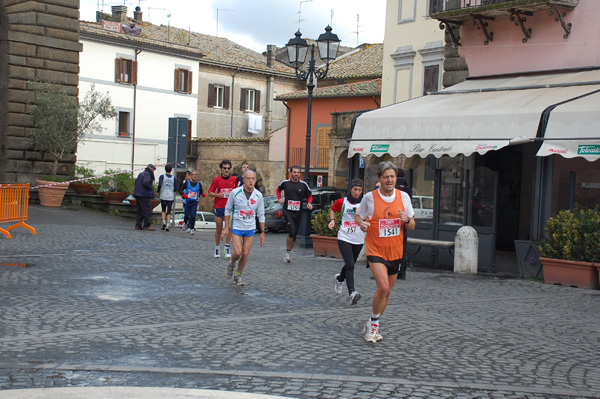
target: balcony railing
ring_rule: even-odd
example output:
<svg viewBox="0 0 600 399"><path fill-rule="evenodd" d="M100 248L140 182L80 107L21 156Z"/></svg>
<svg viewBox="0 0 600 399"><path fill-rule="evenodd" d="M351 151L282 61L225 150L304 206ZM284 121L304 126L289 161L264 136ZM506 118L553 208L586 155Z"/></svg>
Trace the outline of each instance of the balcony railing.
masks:
<svg viewBox="0 0 600 399"><path fill-rule="evenodd" d="M532 16L535 12L543 11L554 17L556 22L560 23L565 33L562 38L567 39L571 32L571 23L565 23L566 11L572 11L577 5L580 0L430 0L430 13L431 17L440 21L440 28L446 30L455 46L460 46L460 37L458 33L458 28L463 22L472 21L484 35L484 45L488 44L494 40L494 34L491 29L491 22L500 17L509 17L521 30L524 37L522 41L526 43L532 36L532 29L527 26L527 16Z"/></svg>
<svg viewBox="0 0 600 399"><path fill-rule="evenodd" d="M529 0L525 1L521 0L431 0L430 5L430 14L435 14L448 11L459 10L463 10L467 12L477 9L481 11L490 10L501 10L516 9L525 10L533 8L538 9L543 6L547 7L554 6L563 7L572 9L578 4L579 0Z"/></svg>
<svg viewBox="0 0 600 399"><path fill-rule="evenodd" d="M311 162L310 168L329 168L329 148L319 148L314 152L312 153ZM305 148L297 147L290 147L289 152L289 156L288 163L290 166L297 165L303 168L305 164Z"/></svg>

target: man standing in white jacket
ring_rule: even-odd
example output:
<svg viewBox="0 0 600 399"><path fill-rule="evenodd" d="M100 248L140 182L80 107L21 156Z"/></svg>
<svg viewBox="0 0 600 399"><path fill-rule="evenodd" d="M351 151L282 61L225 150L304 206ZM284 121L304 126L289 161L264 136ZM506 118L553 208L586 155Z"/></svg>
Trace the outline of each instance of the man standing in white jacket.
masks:
<svg viewBox="0 0 600 399"><path fill-rule="evenodd" d="M237 263L238 263L236 275L234 277L235 284L239 286L245 285L242 279L242 274L248 258L256 230L255 217L258 217L261 228L259 239L260 246L262 247L264 243L265 233L265 220L264 203L262 194L254 187L256 183L256 174L251 170L247 170L243 175L243 186L234 189L229 195L227 203L225 207L225 227L222 233L222 239L231 231L234 251L226 270L226 274L227 278L231 278Z"/></svg>

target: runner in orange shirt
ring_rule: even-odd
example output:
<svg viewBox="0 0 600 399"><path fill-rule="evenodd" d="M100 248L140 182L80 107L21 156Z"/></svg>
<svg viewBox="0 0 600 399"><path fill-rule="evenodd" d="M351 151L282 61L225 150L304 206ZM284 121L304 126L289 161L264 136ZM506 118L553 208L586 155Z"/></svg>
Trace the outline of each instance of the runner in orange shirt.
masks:
<svg viewBox="0 0 600 399"><path fill-rule="evenodd" d="M365 326L365 341L370 342L376 342L383 339L379 332L379 319L387 307L392 289L397 279L400 262L404 254L403 241L403 225L409 230L414 230L416 225L410 197L405 193L395 188L397 168L392 162L381 162L378 167L377 177L380 184L379 188L365 195L355 215L355 221L366 234L366 252L368 264L376 282L377 288L372 301L372 314Z"/></svg>

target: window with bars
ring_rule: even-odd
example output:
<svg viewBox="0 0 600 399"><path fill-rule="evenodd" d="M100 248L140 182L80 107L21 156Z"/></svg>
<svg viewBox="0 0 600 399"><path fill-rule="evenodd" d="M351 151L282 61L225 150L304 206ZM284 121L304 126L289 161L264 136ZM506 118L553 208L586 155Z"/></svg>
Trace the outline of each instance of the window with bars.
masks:
<svg viewBox="0 0 600 399"><path fill-rule="evenodd" d="M119 83L130 84L137 84L137 69L138 67L137 62L131 59L123 58L115 58L115 82Z"/></svg>
<svg viewBox="0 0 600 399"><path fill-rule="evenodd" d="M192 94L192 81L193 83L192 76L193 76L192 71L184 68L175 68L174 85L174 89L176 92L183 93Z"/></svg>

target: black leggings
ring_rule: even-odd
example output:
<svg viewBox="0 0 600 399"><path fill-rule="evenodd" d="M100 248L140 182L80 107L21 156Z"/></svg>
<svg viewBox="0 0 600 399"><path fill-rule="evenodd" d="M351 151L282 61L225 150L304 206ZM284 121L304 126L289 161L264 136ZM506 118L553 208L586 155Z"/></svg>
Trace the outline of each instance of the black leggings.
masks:
<svg viewBox="0 0 600 399"><path fill-rule="evenodd" d="M295 241L298 234L302 216L301 211L295 212L283 211L283 217L288 229L288 236Z"/></svg>
<svg viewBox="0 0 600 399"><path fill-rule="evenodd" d="M358 257L363 246L363 244L352 244L342 240L338 240L338 245L344 261L344 265L340 273L338 280L343 282L345 279L349 294L355 291L354 282L354 270L356 261Z"/></svg>

